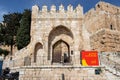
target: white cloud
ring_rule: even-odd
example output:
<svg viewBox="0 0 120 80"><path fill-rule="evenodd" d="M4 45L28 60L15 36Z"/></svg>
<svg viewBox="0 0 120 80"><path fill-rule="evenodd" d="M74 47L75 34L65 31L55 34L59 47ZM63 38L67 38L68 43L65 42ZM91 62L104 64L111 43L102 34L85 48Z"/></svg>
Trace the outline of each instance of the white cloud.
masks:
<svg viewBox="0 0 120 80"><path fill-rule="evenodd" d="M7 10L6 10L2 7L0 5L0 22L4 21L3 20L3 15L8 13Z"/></svg>

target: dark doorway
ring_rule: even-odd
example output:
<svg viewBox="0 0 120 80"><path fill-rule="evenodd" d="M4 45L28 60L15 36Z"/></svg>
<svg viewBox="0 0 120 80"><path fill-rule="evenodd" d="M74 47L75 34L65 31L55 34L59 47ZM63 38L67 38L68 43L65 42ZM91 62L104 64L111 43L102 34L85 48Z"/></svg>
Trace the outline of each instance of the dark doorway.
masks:
<svg viewBox="0 0 120 80"><path fill-rule="evenodd" d="M52 55L53 53L52 58L52 62L55 63L66 63L70 61L69 59L70 59L69 49L69 45L64 41L62 40L60 40L53 45L53 50Z"/></svg>

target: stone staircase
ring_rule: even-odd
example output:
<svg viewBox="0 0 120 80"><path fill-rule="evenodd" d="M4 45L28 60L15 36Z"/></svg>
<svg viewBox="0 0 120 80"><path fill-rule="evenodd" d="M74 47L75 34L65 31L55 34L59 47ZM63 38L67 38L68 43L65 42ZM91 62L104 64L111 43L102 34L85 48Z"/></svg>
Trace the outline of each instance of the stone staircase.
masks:
<svg viewBox="0 0 120 80"><path fill-rule="evenodd" d="M105 74L108 79L108 80L114 80L115 79L115 80L120 80L120 64L119 64L119 61L120 59L117 58L118 57L113 55L113 53L109 54L112 55L112 59L111 56L108 56L107 52L106 54L102 54L102 55L100 55L100 59L101 61L100 62L101 62L101 65L105 67ZM118 60L118 63L117 60ZM118 59L116 60L116 59ZM113 56L114 56L114 57Z"/></svg>
<svg viewBox="0 0 120 80"><path fill-rule="evenodd" d="M104 70L103 68L103 72L101 74L97 75L96 76L95 71L96 67L81 67L65 66L61 66L57 65L55 66L51 66L35 67L29 67L31 66L27 67L22 67L22 71L20 71L20 80L108 80L106 77Z"/></svg>
<svg viewBox="0 0 120 80"><path fill-rule="evenodd" d="M115 74L114 74L108 70L106 68L105 73L107 74L105 74L107 78L107 80L120 80L120 76L119 76Z"/></svg>

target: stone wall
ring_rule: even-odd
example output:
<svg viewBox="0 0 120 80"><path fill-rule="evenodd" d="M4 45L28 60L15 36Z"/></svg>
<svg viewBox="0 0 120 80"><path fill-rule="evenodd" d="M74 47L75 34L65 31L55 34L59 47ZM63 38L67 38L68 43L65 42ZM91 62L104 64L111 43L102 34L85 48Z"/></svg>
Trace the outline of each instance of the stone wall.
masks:
<svg viewBox="0 0 120 80"><path fill-rule="evenodd" d="M96 10L98 11L105 10L103 11L108 12L112 14L120 13L120 9L119 6L112 5L109 3L107 3L102 1L98 3L97 3L95 7Z"/></svg>
<svg viewBox="0 0 120 80"><path fill-rule="evenodd" d="M101 52L119 52L120 50L120 32L118 31L111 30L107 29L103 29L97 32L92 35L91 34L90 41L90 42L92 50L97 50Z"/></svg>
<svg viewBox="0 0 120 80"><path fill-rule="evenodd" d="M89 38L87 40L91 39L90 40L90 48L91 50L106 51L119 51L120 47L119 49L119 41L120 43L119 37L120 25L119 27L120 23L120 8L116 6L112 5L108 3L102 2L98 2L100 3L96 4L95 8L92 9L85 14L84 21L84 26L87 31L89 35L88 34ZM105 40L104 38L105 36ZM117 41L116 39L117 37Z"/></svg>
<svg viewBox="0 0 120 80"><path fill-rule="evenodd" d="M120 25L119 27L120 23L120 8L116 6L112 5L108 3L102 2L98 2L100 3L96 4L96 7L90 10L85 14L84 23L86 27L86 29L90 32L88 33L92 33L91 34L103 28L115 30L120 31Z"/></svg>
<svg viewBox="0 0 120 80"><path fill-rule="evenodd" d="M48 67L25 67L20 69L20 80L77 80L77 79L81 80L85 79L84 80L90 79L88 80L97 80L95 79L100 80L107 80L103 69L102 68L102 73L99 75L95 75L95 69L97 68L93 67L94 68L90 67L89 68L81 67L71 67L67 66L59 67L61 66L56 67L52 67L48 66L50 67L46 66Z"/></svg>

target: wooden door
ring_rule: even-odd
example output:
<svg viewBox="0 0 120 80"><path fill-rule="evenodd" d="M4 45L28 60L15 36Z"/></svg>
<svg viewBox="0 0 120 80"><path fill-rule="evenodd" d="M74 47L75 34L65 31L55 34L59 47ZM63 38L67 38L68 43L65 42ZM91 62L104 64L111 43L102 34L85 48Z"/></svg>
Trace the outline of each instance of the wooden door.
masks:
<svg viewBox="0 0 120 80"><path fill-rule="evenodd" d="M63 58L65 53L68 55L69 51L69 47L68 46L64 41L61 40L57 42L53 45L53 57L52 55L53 60L52 58L53 62L57 63L64 62Z"/></svg>

